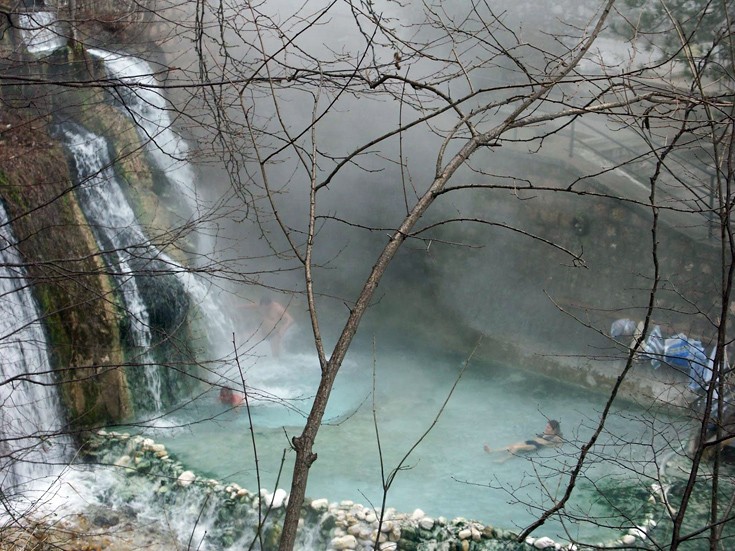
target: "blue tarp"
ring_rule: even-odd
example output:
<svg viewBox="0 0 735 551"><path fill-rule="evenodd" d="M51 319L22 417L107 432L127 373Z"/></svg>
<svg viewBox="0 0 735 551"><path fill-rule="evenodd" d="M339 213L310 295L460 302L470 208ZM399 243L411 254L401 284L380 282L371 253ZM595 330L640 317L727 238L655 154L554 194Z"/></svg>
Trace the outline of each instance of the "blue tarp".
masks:
<svg viewBox="0 0 735 551"><path fill-rule="evenodd" d="M638 357L650 360L652 367L656 370L663 362L688 374L690 378L689 388L695 391L703 390L712 377L714 348L708 359L704 347L700 341L693 339L682 333L677 334L669 338L664 338L660 327L656 325L650 332L643 342ZM621 340L636 337L636 330L640 331L634 320L626 319L619 319L613 322L610 332L612 337Z"/></svg>
<svg viewBox="0 0 735 551"><path fill-rule="evenodd" d="M651 360L651 364L655 370L660 366L661 361L664 357L666 349L665 344L666 340L663 338L660 326L656 325L643 343L641 357L647 358Z"/></svg>
<svg viewBox="0 0 735 551"><path fill-rule="evenodd" d="M677 334L669 338L664 338L660 327L656 325L642 343L638 356L639 359L648 359L656 370L663 362L689 375L690 379L689 388L695 392L704 390L712 377L715 349L707 356L701 341L693 339L682 333ZM616 320L612 323L610 333L613 338L620 340L636 337L637 332L642 330L642 324L637 325L635 321L624 318Z"/></svg>
<svg viewBox="0 0 735 551"><path fill-rule="evenodd" d="M665 347L663 360L670 365L676 367L686 370L689 374L690 378L689 388L695 391L703 389L711 378L712 372L712 363L705 353L705 349L700 341L689 339L685 334L678 334L671 338L665 340Z"/></svg>

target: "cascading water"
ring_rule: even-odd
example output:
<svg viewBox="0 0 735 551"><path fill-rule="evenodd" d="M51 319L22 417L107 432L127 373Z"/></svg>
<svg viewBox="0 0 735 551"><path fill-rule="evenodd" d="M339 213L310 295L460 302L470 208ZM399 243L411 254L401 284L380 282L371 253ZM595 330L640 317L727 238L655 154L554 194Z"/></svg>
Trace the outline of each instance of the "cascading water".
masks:
<svg viewBox="0 0 735 551"><path fill-rule="evenodd" d="M3 493L7 496L25 493L33 483L42 483L44 479L60 471L70 455L70 439L63 434L63 418L47 353L47 345L38 310L25 277L25 272L4 208L0 203L0 377L0 470L3 474L0 484Z"/></svg>
<svg viewBox="0 0 735 551"><path fill-rule="evenodd" d="M154 166L166 179L178 195L183 197L191 214L197 212L200 206L197 196L194 173L187 159L189 147L179 134L174 130L167 101L155 77L155 72L148 61L128 55L91 48L88 53L104 61L106 70L111 79L119 81L123 85L115 89L115 98L123 107L122 111L133 118L137 130ZM176 270L176 274L206 318L204 324L210 348L226 349L232 329L232 323L223 312L212 292L212 286L205 284L187 270ZM225 358L229 352L220 350ZM168 263L176 265L171 259L166 259Z"/></svg>
<svg viewBox="0 0 735 551"><path fill-rule="evenodd" d="M149 63L142 59L127 55L113 53L98 49L89 49L88 53L103 60L110 78L119 81L123 86L116 88L116 97L125 107L125 111L133 116L139 133L149 152L156 167L169 181L176 190L182 194L191 210L195 212L197 205L194 183L194 174L187 160L188 148L185 141L173 130L172 122L167 109L167 103Z"/></svg>
<svg viewBox="0 0 735 551"><path fill-rule="evenodd" d="M76 167L78 186L75 190L101 250L105 252L106 261L113 266L127 313L130 340L135 352L135 362L143 367L147 390L147 398L152 400L156 411L161 410L161 369L154 363L150 353L152 342L149 312L142 298L131 262L136 258L146 265L158 254L148 243L136 221L135 216L120 189L109 158L106 140L75 125L65 125L62 130Z"/></svg>
<svg viewBox="0 0 735 551"><path fill-rule="evenodd" d="M36 11L38 12L22 13L18 15L21 33L28 52L39 57L43 55L48 54L66 45L66 39L60 31L57 19L55 13L48 11Z"/></svg>
<svg viewBox="0 0 735 551"><path fill-rule="evenodd" d="M182 320L167 322L161 318L183 316L193 301L208 320L208 338L222 335L228 323L214 302L205 284L156 247L147 239L122 191L120 183L112 167L106 140L76 125L64 124L61 130L73 158L78 183L77 192L83 209L100 247L116 274L129 321L130 339L135 351L136 363L142 364L146 385L146 399L140 403L153 403L157 412L164 406L164 381L177 376L157 364L150 351L169 336L164 329L153 335L152 328L163 325L178 326Z"/></svg>
<svg viewBox="0 0 735 551"><path fill-rule="evenodd" d="M104 61L106 70L111 79L119 81L123 86L115 88L115 96L118 102L124 106L123 112L130 115L155 167L166 179L178 195L184 198L190 213L198 212L200 205L196 190L194 173L187 159L189 147L179 134L174 130L167 101L155 77L155 72L148 61L125 54L114 53L99 49L91 48L88 53ZM208 337L211 345L222 349L233 326L211 295L211 289L183 269L177 275L205 314ZM228 352L223 352L222 356L228 356Z"/></svg>

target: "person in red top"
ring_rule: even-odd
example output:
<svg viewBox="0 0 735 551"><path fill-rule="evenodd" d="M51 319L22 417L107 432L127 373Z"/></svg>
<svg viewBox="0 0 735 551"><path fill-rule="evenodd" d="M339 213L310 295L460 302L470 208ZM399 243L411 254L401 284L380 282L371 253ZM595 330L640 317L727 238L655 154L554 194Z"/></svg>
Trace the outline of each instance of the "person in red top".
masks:
<svg viewBox="0 0 735 551"><path fill-rule="evenodd" d="M244 395L240 393L235 391L229 387L221 387L219 394L219 399L221 403L226 404L232 406L239 406L243 404L245 399Z"/></svg>

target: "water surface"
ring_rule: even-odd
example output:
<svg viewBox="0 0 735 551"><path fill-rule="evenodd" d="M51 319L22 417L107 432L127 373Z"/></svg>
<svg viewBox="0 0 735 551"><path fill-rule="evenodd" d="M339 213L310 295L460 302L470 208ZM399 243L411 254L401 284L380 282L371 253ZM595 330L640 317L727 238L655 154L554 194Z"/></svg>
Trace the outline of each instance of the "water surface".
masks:
<svg viewBox="0 0 735 551"><path fill-rule="evenodd" d="M408 513L418 508L435 517L465 517L508 529L524 527L564 492L564 482L583 440L591 435L606 397L508 366L493 366L470 363L458 382L456 390L431 431L413 451L388 492L387 505ZM379 508L382 497L381 471L387 476L434 422L464 362L416 354L379 354L349 358L338 376L326 418L314 448L319 457L312 467L307 495L336 501L351 500ZM318 380L318 365L307 354L284 355L280 360L263 359L248 366L245 376L254 393L250 410L258 458L257 471L247 408L229 409L219 404L214 389L167 421L179 425L198 420L185 428L157 429L155 437L187 465L216 478L234 481L250 489L256 488L259 475L262 488L289 488L293 454L289 450L278 481L281 459L292 435L297 435ZM652 458L685 439L685 424L658 413L623 401L616 405L568 511L583 516L609 513L604 489L626 487L644 494L657 470ZM484 453L483 444L498 447L526 439L543 430L546 418L559 419L568 444L523 457ZM597 541L618 536L620 531L641 522L643 518L626 520L604 519L610 530L586 522L549 523L539 532L559 539L584 538ZM263 392L289 399L281 403L264 398Z"/></svg>

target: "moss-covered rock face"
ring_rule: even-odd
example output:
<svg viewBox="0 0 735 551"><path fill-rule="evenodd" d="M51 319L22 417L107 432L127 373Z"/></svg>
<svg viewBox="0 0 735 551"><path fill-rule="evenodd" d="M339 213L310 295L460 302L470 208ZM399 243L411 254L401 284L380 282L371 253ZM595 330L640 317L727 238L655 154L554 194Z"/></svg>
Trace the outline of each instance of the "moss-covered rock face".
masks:
<svg viewBox="0 0 735 551"><path fill-rule="evenodd" d="M62 398L68 409L69 420L74 426L87 427L126 419L131 413L127 382L122 368L123 358L114 294L94 239L74 198L63 151L48 135L44 121L4 118L4 147L0 149L0 195L6 204L18 242L18 247L26 262L27 273L48 333L51 358L60 378Z"/></svg>
<svg viewBox="0 0 735 551"><path fill-rule="evenodd" d="M146 405L130 400L141 383L135 379L144 370L120 367L134 362L141 350L126 349L126 330L130 324L119 294L119 286L100 251L75 195L64 150L50 134L52 125L71 120L106 138L121 187L152 244L165 243L166 253L182 261L170 236L170 211L159 202L156 186L157 179L152 175L144 146L134 124L102 88L91 86L54 86L53 82L88 82L107 76L103 62L86 52L84 44L94 44L111 49L127 48L128 40L142 47L151 39L151 28L139 17L128 16L146 12L130 12L124 2L76 4L79 13L89 13L75 27L77 40L47 55L35 56L25 51L19 34L9 20L0 20L0 52L0 67L7 75L32 76L49 84L29 86L21 83L0 89L0 98L9 109L0 111L0 198L6 205L21 253L28 263L28 274L49 338L51 359L62 382L62 397L69 410L70 422L80 429L124 420ZM194 369L189 352L189 297L177 277L168 273L152 273L149 260L133 267L143 298L150 311L150 328L154 345L150 357L159 365L176 365L176 369L160 368L164 378L162 392L164 402L175 401L190 390L194 380L181 380L180 372Z"/></svg>

